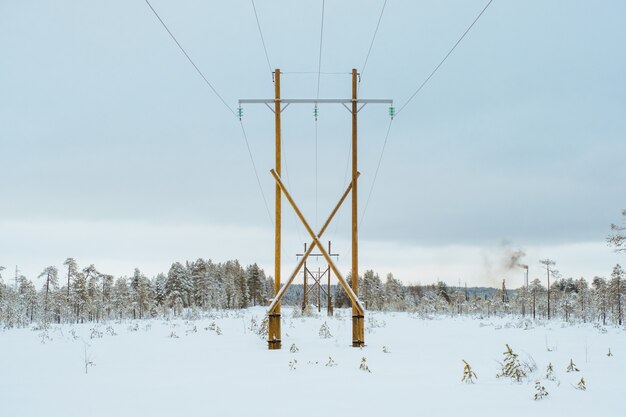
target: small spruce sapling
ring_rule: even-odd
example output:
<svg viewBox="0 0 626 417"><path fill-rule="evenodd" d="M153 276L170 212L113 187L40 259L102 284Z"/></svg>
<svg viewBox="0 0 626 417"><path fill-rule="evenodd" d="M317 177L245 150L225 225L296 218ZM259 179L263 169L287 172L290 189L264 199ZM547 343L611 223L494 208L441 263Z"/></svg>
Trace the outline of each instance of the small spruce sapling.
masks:
<svg viewBox="0 0 626 417"><path fill-rule="evenodd" d="M587 390L585 381L583 377L582 376L576 387L576 389L584 391Z"/></svg>
<svg viewBox="0 0 626 417"><path fill-rule="evenodd" d="M293 353L297 353L299 350L297 346L293 343L290 348L290 352Z"/></svg>
<svg viewBox="0 0 626 417"><path fill-rule="evenodd" d="M371 373L371 371L368 366L365 357L362 357L361 364L360 363L359 369L365 372Z"/></svg>
<svg viewBox="0 0 626 417"><path fill-rule="evenodd" d="M554 373L553 365L550 363L549 363L546 370L546 379L552 381L556 381L556 377Z"/></svg>
<svg viewBox="0 0 626 417"><path fill-rule="evenodd" d="M269 317L265 315L263 319L258 327L256 332L259 337L264 338L267 336L268 332L269 322Z"/></svg>
<svg viewBox="0 0 626 417"><path fill-rule="evenodd" d="M504 363L502 367L502 372L496 376L498 378L503 377L507 377L519 382L526 377L526 373L523 368L518 358L518 355L513 352L511 347L507 343L506 345L507 349L504 353L505 357L504 359Z"/></svg>
<svg viewBox="0 0 626 417"><path fill-rule="evenodd" d="M336 362L332 359L333 358L329 356L329 359L328 362L324 365L328 367L333 367L337 366Z"/></svg>
<svg viewBox="0 0 626 417"><path fill-rule="evenodd" d="M464 382L468 384L472 384L476 381L473 380L478 378L476 374L471 367L469 363L464 360L462 360L464 364L463 375L462 382Z"/></svg>
<svg viewBox="0 0 626 417"><path fill-rule="evenodd" d="M385 353L391 353L388 347L387 346L383 346L382 350L384 354Z"/></svg>
<svg viewBox="0 0 626 417"><path fill-rule="evenodd" d="M543 386L539 380L538 379L535 383L535 389L534 400L538 401L539 400L543 399L544 397L548 396L548 393L544 386Z"/></svg>
<svg viewBox="0 0 626 417"><path fill-rule="evenodd" d="M95 327L91 329L90 337L91 339L98 338L102 338L103 336L103 334L97 326L95 326Z"/></svg>
<svg viewBox="0 0 626 417"><path fill-rule="evenodd" d="M256 320L255 317L251 317L249 328L250 331L256 333L257 329L258 329L258 325Z"/></svg>
<svg viewBox="0 0 626 417"><path fill-rule="evenodd" d="M327 339L332 338L332 335L329 328L328 324L325 322L324 322L319 331L319 336L324 339Z"/></svg>
<svg viewBox="0 0 626 417"><path fill-rule="evenodd" d="M571 372L579 372L579 370L573 362L572 358L571 360L570 358L570 362L566 370L568 373Z"/></svg>
<svg viewBox="0 0 626 417"><path fill-rule="evenodd" d="M292 360L288 363L289 367L290 370L294 370L296 369L297 361L298 360L294 359Z"/></svg>
<svg viewBox="0 0 626 417"><path fill-rule="evenodd" d="M40 340L42 344L44 344L48 341L52 341L53 340L49 335L47 330L45 330L39 334Z"/></svg>
<svg viewBox="0 0 626 417"><path fill-rule="evenodd" d="M607 357L612 357L613 355L610 348L608 350Z"/></svg>

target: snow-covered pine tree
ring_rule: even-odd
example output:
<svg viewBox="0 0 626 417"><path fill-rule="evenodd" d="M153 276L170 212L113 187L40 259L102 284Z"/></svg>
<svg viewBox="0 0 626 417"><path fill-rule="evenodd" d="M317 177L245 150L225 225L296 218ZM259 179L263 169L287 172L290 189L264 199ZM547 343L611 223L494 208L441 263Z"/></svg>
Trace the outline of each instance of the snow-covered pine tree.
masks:
<svg viewBox="0 0 626 417"><path fill-rule="evenodd" d="M235 272L236 273L235 280L235 292L236 306L239 308L245 308L249 306L249 298L248 285L246 275L244 270L237 264L238 267Z"/></svg>
<svg viewBox="0 0 626 417"><path fill-rule="evenodd" d="M367 270L364 274L359 287L360 289L360 297L364 300L366 309L371 310L380 310L383 308L384 300L384 296L383 285L378 274L377 274L372 270Z"/></svg>
<svg viewBox="0 0 626 417"><path fill-rule="evenodd" d="M606 281L604 278L595 276L593 279L592 284L592 298L594 306L596 318L597 317L602 319L602 324L606 325L607 314L608 304L608 286Z"/></svg>
<svg viewBox="0 0 626 417"><path fill-rule="evenodd" d="M384 285L384 290L385 308L396 311L401 311L405 310L404 297L404 288L399 280L395 279L392 273L388 273L387 276L386 281Z"/></svg>
<svg viewBox="0 0 626 417"><path fill-rule="evenodd" d="M473 380L478 378L476 374L471 367L469 363L464 360L462 360L464 364L463 374L462 381L468 384L472 384L476 381Z"/></svg>
<svg viewBox="0 0 626 417"><path fill-rule="evenodd" d="M164 313L165 312L167 301L167 293L166 289L167 277L162 273L160 273L154 278L153 283L155 294L155 302L156 306L162 308Z"/></svg>
<svg viewBox="0 0 626 417"><path fill-rule="evenodd" d="M570 359L570 362L567 367L566 370L568 373L571 372L579 372L579 370L573 362L573 359Z"/></svg>
<svg viewBox="0 0 626 417"><path fill-rule="evenodd" d="M102 298L103 317L107 319L111 318L111 313L113 306L112 302L113 298L114 279L113 275L104 274L101 276L102 288L101 290Z"/></svg>
<svg viewBox="0 0 626 417"><path fill-rule="evenodd" d="M535 389L534 400L538 401L544 398L549 395L547 391L544 386L543 386L539 380L538 379L535 383Z"/></svg>
<svg viewBox="0 0 626 417"><path fill-rule="evenodd" d="M225 291L224 288L224 274L221 264L215 264L209 259L206 270L208 286L208 306L211 308L221 308L224 304L224 299L223 295Z"/></svg>
<svg viewBox="0 0 626 417"><path fill-rule="evenodd" d="M192 297L194 305L199 307L204 310L206 310L208 306L209 292L209 284L207 270L207 263L201 258L199 258L191 264L191 269L190 274L193 287L193 292Z"/></svg>
<svg viewBox="0 0 626 417"><path fill-rule="evenodd" d="M514 353L511 347L507 343L506 345L507 350L504 353L504 362L502 367L502 371L497 376L498 378L503 377L507 377L519 382L527 376L518 358L518 355Z"/></svg>
<svg viewBox="0 0 626 417"><path fill-rule="evenodd" d="M587 321L587 315L589 292L589 287L587 281L582 277L576 281L576 291L578 295L579 313L580 318L586 323Z"/></svg>
<svg viewBox="0 0 626 417"><path fill-rule="evenodd" d="M256 263L254 263L246 268L247 283L250 301L252 305L264 304L264 289L263 280L260 269Z"/></svg>
<svg viewBox="0 0 626 417"><path fill-rule="evenodd" d="M48 266L40 273L38 277L40 278L44 277L44 315L43 319L46 324L50 321L49 312L49 303L50 293L57 288L58 284L58 269L54 266Z"/></svg>
<svg viewBox="0 0 626 417"><path fill-rule="evenodd" d="M319 332L319 336L324 339L332 338L332 335L329 328L328 324L325 321L320 328Z"/></svg>
<svg viewBox="0 0 626 417"><path fill-rule="evenodd" d="M556 375L555 377L553 366L550 361L547 367L546 372L546 379L551 381L555 381L556 379Z"/></svg>
<svg viewBox="0 0 626 417"><path fill-rule="evenodd" d="M618 263L613 269L608 287L608 295L611 301L611 309L614 322L621 326L623 323L623 300L625 292L623 286L623 282L624 272L621 266Z"/></svg>
<svg viewBox="0 0 626 417"><path fill-rule="evenodd" d="M27 280L25 276L22 275L18 277L19 286L18 284L18 306L16 309L17 313L17 325L22 327L33 323L38 312L37 292L35 286L31 281Z"/></svg>
<svg viewBox="0 0 626 417"><path fill-rule="evenodd" d="M537 313L542 311L544 304L543 300L544 300L543 294L544 294L546 290L539 279L534 279L530 284L531 306L532 316L535 320Z"/></svg>
<svg viewBox="0 0 626 417"><path fill-rule="evenodd" d="M189 286L189 279L186 268L180 262L176 262L172 264L168 273L166 285L166 294L168 306L173 309L175 315L182 313L182 309L187 306L186 303L186 297Z"/></svg>
<svg viewBox="0 0 626 417"><path fill-rule="evenodd" d="M359 368L361 370L368 373L371 373L371 371L369 368L365 357L362 357L361 362Z"/></svg>
<svg viewBox="0 0 626 417"><path fill-rule="evenodd" d="M73 312L76 323L85 321L85 312L84 312L88 299L87 279L84 273L80 272L76 272L74 276L74 281L70 284L72 285L70 294L73 306Z"/></svg>
<svg viewBox="0 0 626 417"><path fill-rule="evenodd" d="M115 282L112 293L112 304L114 313L116 318L122 320L120 319L126 318L127 310L130 303L130 296L128 288L127 281L126 277L119 277Z"/></svg>

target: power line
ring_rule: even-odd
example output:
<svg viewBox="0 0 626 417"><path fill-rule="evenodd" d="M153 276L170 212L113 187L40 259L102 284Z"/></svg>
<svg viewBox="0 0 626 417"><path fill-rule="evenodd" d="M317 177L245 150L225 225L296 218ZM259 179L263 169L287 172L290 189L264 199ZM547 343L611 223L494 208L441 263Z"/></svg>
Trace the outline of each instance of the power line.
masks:
<svg viewBox="0 0 626 417"><path fill-rule="evenodd" d="M287 181L287 185L289 188L289 190L293 190L290 183L290 179L288 165L288 161L286 148L284 139L281 133L281 153L283 157L285 168L285 173ZM294 223L294 227L298 235L299 241L304 241L300 228L298 226L298 219L296 213L291 209L292 216L291 216Z"/></svg>
<svg viewBox="0 0 626 417"><path fill-rule="evenodd" d="M365 71L375 40L378 32L379 28L383 15L387 2L387 0L385 0L381 10L379 18L372 38L366 57L363 65L361 71L361 77Z"/></svg>
<svg viewBox="0 0 626 417"><path fill-rule="evenodd" d="M162 25L176 44L178 47L205 82L213 92L220 100L229 111L236 117L238 117L234 110L230 107L219 93L209 81L195 63L173 34L159 15L153 7L148 0L144 0L149 7Z"/></svg>
<svg viewBox="0 0 626 417"><path fill-rule="evenodd" d="M378 175L381 164L390 133L392 124L394 119L392 118L389 123L381 151L381 153L377 165L370 190L369 190L365 205L360 219L359 226L360 227L362 223L366 213Z"/></svg>
<svg viewBox="0 0 626 417"><path fill-rule="evenodd" d="M396 113L396 116L401 113L403 109L407 106L429 81L452 53L465 37L477 22L494 0L489 0L485 7L484 7L471 24L444 57L430 74L404 104L400 108Z"/></svg>
<svg viewBox="0 0 626 417"><path fill-rule="evenodd" d="M223 98L209 81L182 46L157 12L153 7L148 0L144 0L149 7L181 51L194 68L196 71L229 111L232 114L239 119L242 132L246 146L261 195L271 224L274 224L270 213L268 204L259 177L245 129L242 121L239 116L226 102Z"/></svg>
<svg viewBox="0 0 626 417"><path fill-rule="evenodd" d="M266 59L269 71L272 72L272 68L266 46L264 38L259 20L257 12L255 5L254 0L251 0L252 5L254 12L257 25L261 39Z"/></svg>
<svg viewBox="0 0 626 417"><path fill-rule="evenodd" d="M396 113L396 116L405 108L430 80L443 64L465 37L477 22L494 0L489 0L485 6L445 56L411 96L400 108ZM385 138L373 180L368 195L366 202L360 221L359 225L363 222L377 178L390 133L392 124L394 119L392 118L389 123Z"/></svg>
<svg viewBox="0 0 626 417"><path fill-rule="evenodd" d="M251 150L245 129L242 120L239 120L242 132L248 152L253 169L257 182L260 192L262 196L268 217L273 227L274 224L269 208L260 180L254 159Z"/></svg>
<svg viewBox="0 0 626 417"><path fill-rule="evenodd" d="M265 56L269 71L273 74L273 72L269 57L269 56L261 27L260 22L254 0L251 0L252 5L257 25L263 48ZM287 182L288 187L291 189L289 172L288 167L288 161L286 149L284 142L281 136L281 146L285 167L285 171ZM301 232L297 226L297 219L295 213L293 213L292 217L297 233L302 241ZM271 214L270 216L267 202L264 197L265 206L268 211L268 214L271 220ZM255 168L255 173L257 176L257 181L260 185L260 182Z"/></svg>
<svg viewBox="0 0 626 417"><path fill-rule="evenodd" d="M315 227L317 230L318 222L318 108L316 103L315 105L314 113L315 121ZM316 98L319 99L320 89L321 73L323 38L324 20L325 0L322 0L321 22L319 48L318 65L317 88Z"/></svg>
<svg viewBox="0 0 626 417"><path fill-rule="evenodd" d="M321 69L322 57L323 35L324 22L324 18L325 0L322 0L321 24L320 33L319 50L318 65L318 69L317 92L317 98L319 98L320 86L320 79Z"/></svg>

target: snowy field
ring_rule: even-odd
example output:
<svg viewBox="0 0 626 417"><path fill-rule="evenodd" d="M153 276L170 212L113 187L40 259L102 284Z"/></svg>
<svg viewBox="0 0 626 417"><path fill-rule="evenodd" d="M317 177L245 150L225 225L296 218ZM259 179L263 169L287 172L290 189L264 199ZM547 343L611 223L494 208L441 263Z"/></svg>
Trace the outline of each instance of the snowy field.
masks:
<svg viewBox="0 0 626 417"><path fill-rule="evenodd" d="M91 324L52 326L49 330L30 329L0 330L0 417L143 416L333 416L413 416L626 416L623 382L626 377L626 335L624 329L586 324L567 325L558 321L533 323L516 318L423 318L407 313L368 313L366 319L366 348L352 349L350 310L339 310L331 319L324 315L302 318L290 308L283 308L283 350L268 352L265 340L256 333L266 310L257 308L242 311L215 312L194 320L177 319L112 322L95 326ZM523 363L536 369L520 382L498 377L507 343ZM478 376L475 384L462 383L463 359L469 362ZM550 395L539 401L533 400L538 379ZM548 362L553 364L555 381L545 379ZM320 329L326 321L331 337L320 337ZM580 372L566 372L571 358ZM586 382L586 391L575 389L582 376ZM359 369L363 356L371 373Z"/></svg>

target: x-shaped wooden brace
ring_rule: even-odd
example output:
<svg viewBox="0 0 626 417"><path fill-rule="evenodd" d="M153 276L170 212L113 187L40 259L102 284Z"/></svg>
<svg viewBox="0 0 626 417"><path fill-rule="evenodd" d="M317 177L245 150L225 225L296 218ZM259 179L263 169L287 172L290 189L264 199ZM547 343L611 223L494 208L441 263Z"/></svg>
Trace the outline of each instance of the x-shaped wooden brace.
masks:
<svg viewBox="0 0 626 417"><path fill-rule="evenodd" d="M319 239L323 234L344 201L352 189L353 181L349 184L346 190L317 235L313 231L304 217L293 199L283 183L279 175L272 169L271 172L277 183L309 234L313 240L308 246L307 250L284 286L281 287L270 305L268 315L274 314L289 285L291 284L315 246L317 246L333 272L337 277L340 283L350 299L355 306L361 316L364 314L364 308L360 301L352 289L347 283L335 265ZM357 178L361 174L357 172Z"/></svg>
<svg viewBox="0 0 626 417"><path fill-rule="evenodd" d="M328 296L328 294L320 282L322 278L326 273L330 273L329 272L328 268L317 277L307 269L305 270L305 274L308 274L310 276L325 295ZM308 293L312 291L316 286L315 285L311 285L308 289L305 289L305 292L308 296Z"/></svg>

